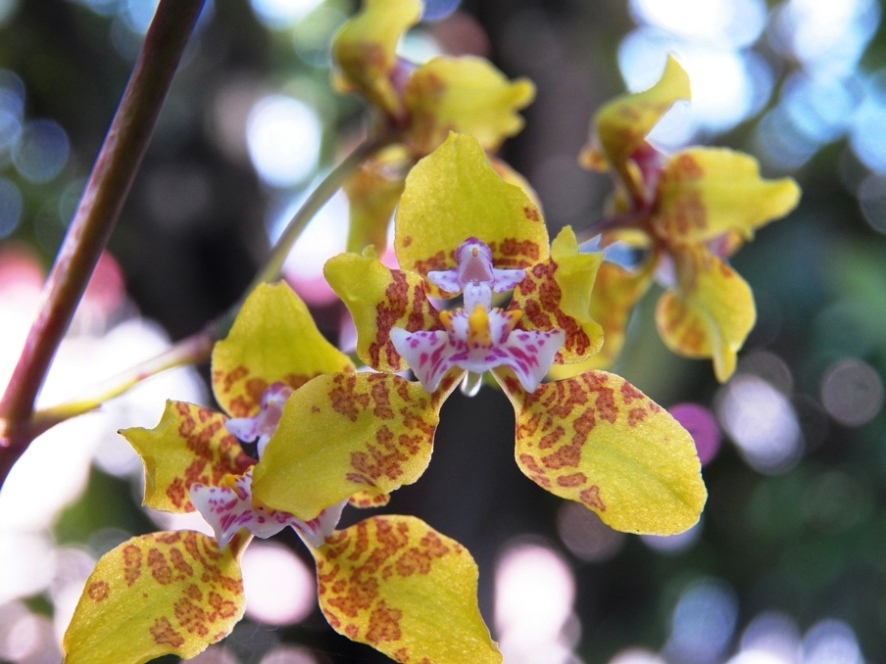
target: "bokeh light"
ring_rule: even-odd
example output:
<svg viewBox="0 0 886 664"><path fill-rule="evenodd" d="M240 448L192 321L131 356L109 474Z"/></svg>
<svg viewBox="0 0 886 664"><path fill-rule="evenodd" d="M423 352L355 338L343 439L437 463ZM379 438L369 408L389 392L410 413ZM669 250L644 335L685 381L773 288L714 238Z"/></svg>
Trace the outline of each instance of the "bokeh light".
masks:
<svg viewBox="0 0 886 664"><path fill-rule="evenodd" d="M846 359L835 364L828 368L821 381L821 401L828 414L838 422L847 426L861 426L875 417L882 409L884 397L884 388L882 379L875 369L866 363L856 359Z"/></svg>
<svg viewBox="0 0 886 664"><path fill-rule="evenodd" d="M155 13L160 0L122 0L122 15L129 29L140 35L146 34Z"/></svg>
<svg viewBox="0 0 886 664"><path fill-rule="evenodd" d="M264 655L259 664L320 664L321 660L307 649L296 647L289 646L274 648Z"/></svg>
<svg viewBox="0 0 886 664"><path fill-rule="evenodd" d="M732 47L744 46L755 41L764 29L767 12L765 2L757 0L631 0L630 7L636 20L657 26L674 34L689 39L716 42L726 42Z"/></svg>
<svg viewBox="0 0 886 664"><path fill-rule="evenodd" d="M663 128L657 129L651 137L671 149L690 140L695 132L719 132L727 130L759 111L769 99L774 83L774 76L769 64L757 54L745 48L757 40L765 27L766 5L759 0L724 1L674 0L655 2L648 0L633 0L630 5L633 16L640 26L623 40L619 49L619 66L630 90L647 89L657 80L668 54L675 54L686 69L692 82L692 102L687 111L679 111L691 121L681 121L675 124L666 118L661 122L670 124L670 135L664 133Z"/></svg>
<svg viewBox="0 0 886 664"><path fill-rule="evenodd" d="M614 530L602 522L594 512L577 503L564 501L557 512L557 531L561 540L573 555L587 562L603 562L616 556L626 542L627 536L623 533Z"/></svg>
<svg viewBox="0 0 886 664"><path fill-rule="evenodd" d="M682 592L673 613L671 623L671 632L664 650L670 660L684 664L704 664L717 662L726 650L733 636L738 616L737 598L733 589L724 582L717 579L708 578L695 581Z"/></svg>
<svg viewBox="0 0 886 664"><path fill-rule="evenodd" d="M832 619L825 619L812 626L804 637L802 646L803 656L803 664L864 664L857 638L853 630L844 622Z"/></svg>
<svg viewBox="0 0 886 664"><path fill-rule="evenodd" d="M12 71L0 69L0 168L10 162L12 150L19 140L22 132L25 91L24 85L20 78Z"/></svg>
<svg viewBox="0 0 886 664"><path fill-rule="evenodd" d="M872 170L881 173L886 172L886 139L882 130L883 124L886 119L886 70L881 69L867 78L864 83L865 97L856 114L850 137L850 143L855 154L862 163Z"/></svg>
<svg viewBox="0 0 886 664"><path fill-rule="evenodd" d="M275 187L287 187L297 184L312 174L318 163L322 134L322 125L315 111L302 101L286 95L274 94L261 99L252 109L247 119L246 133L249 155L256 170L264 182Z"/></svg>
<svg viewBox="0 0 886 664"><path fill-rule="evenodd" d="M14 183L7 179L0 176L0 241L13 233L17 228L21 220L23 204L22 196L18 187Z"/></svg>
<svg viewBox="0 0 886 664"><path fill-rule="evenodd" d="M257 18L266 26L273 29L284 29L292 27L310 13L321 4L323 0L251 0L250 4Z"/></svg>
<svg viewBox="0 0 886 664"><path fill-rule="evenodd" d="M544 661L554 664L564 664L575 660L570 650L574 644L567 641L567 624L575 619L572 612L575 593L575 580L573 572L562 556L550 547L539 543L524 542L507 545L497 565L495 573L495 624L498 634L499 646L509 664L533 664Z"/></svg>
<svg viewBox="0 0 886 664"><path fill-rule="evenodd" d="M426 21L436 21L441 20L449 16L457 10L462 0L424 0L423 5L422 19Z"/></svg>
<svg viewBox="0 0 886 664"><path fill-rule="evenodd" d="M794 664L798 661L800 653L801 634L795 620L785 613L773 611L766 611L755 616L743 631L740 640L740 648L741 652L738 657L744 656L753 664L755 658L762 664L766 664L767 658L774 664Z"/></svg>
<svg viewBox="0 0 886 664"><path fill-rule="evenodd" d="M855 68L870 39L874 35L880 19L880 5L874 0L845 0L841 2L831 2L827 0L788 0L779 7L771 24L771 43L786 56L796 58L809 70L816 74L843 74Z"/></svg>
<svg viewBox="0 0 886 664"><path fill-rule="evenodd" d="M37 183L45 183L56 177L67 163L70 149L69 140L63 128L53 120L41 120L28 121L24 126L19 140L13 149L13 161L19 173L27 180Z"/></svg>
<svg viewBox="0 0 886 664"><path fill-rule="evenodd" d="M259 622L272 625L284 625L300 622L312 612L316 605L316 594L314 574L294 553L282 545L271 542L253 541L244 552L241 565L246 593L246 615Z"/></svg>
<svg viewBox="0 0 886 664"><path fill-rule="evenodd" d="M857 197L861 211L865 219L875 231L886 234L886 175L869 174L862 181L857 190Z"/></svg>
<svg viewBox="0 0 886 664"><path fill-rule="evenodd" d="M754 375L738 373L718 394L716 411L722 427L737 446L742 455L751 467L762 473L777 474L787 472L799 459L803 450L803 437L795 411L787 397L768 382Z"/></svg>
<svg viewBox="0 0 886 664"><path fill-rule="evenodd" d="M19 6L20 0L0 0L0 26L1 26L11 19L14 15Z"/></svg>
<svg viewBox="0 0 886 664"><path fill-rule="evenodd" d="M720 446L720 431L713 413L707 408L699 404L689 403L682 403L675 405L668 409L670 414L692 435L701 464L706 465L716 456Z"/></svg>
<svg viewBox="0 0 886 664"><path fill-rule="evenodd" d="M630 648L616 654L609 662L609 664L667 664L666 660L659 655L651 651L640 648Z"/></svg>

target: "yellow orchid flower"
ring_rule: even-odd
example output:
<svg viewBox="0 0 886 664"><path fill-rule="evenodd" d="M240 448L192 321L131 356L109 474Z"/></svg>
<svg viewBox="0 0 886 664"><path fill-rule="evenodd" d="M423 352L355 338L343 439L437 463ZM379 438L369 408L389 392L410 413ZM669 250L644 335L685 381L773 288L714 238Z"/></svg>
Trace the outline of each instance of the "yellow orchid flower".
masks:
<svg viewBox="0 0 886 664"><path fill-rule="evenodd" d="M416 66L397 57L396 48L400 37L421 19L422 3L418 0L366 0L361 11L343 26L333 41L334 82L339 91L360 93L378 112L382 125L396 136L396 147L369 161L345 188L351 202L352 220L348 247L358 251L369 244L383 252L385 232L407 171L416 160L430 153L445 140L450 131L474 135L488 152L496 151L504 139L518 133L524 125L518 111L530 103L534 96L534 86L526 79L510 81L484 58L440 56Z"/></svg>
<svg viewBox="0 0 886 664"><path fill-rule="evenodd" d="M761 179L756 159L740 152L716 148L690 148L665 157L646 141L646 135L676 101L690 99L689 78L676 60L670 56L660 81L647 91L622 96L606 104L594 117L590 145L580 154L580 162L590 170L612 170L617 185L613 217L601 224L603 246L620 239L649 250L645 262L637 272L607 266L593 293L593 311L605 310L607 337L603 352L587 364L599 367L609 366L620 353L629 312L656 276L667 289L657 307L656 320L661 337L672 351L688 357L713 359L716 377L723 383L734 373L737 354L754 324L756 315L751 287L725 262L758 228L789 213L798 203L800 192L793 178Z"/></svg>
<svg viewBox="0 0 886 664"><path fill-rule="evenodd" d="M590 316L590 293L601 256L580 254L573 231L565 228L550 245L540 210L521 188L499 178L477 140L453 133L441 147L417 164L408 177L395 219L395 249L401 269L391 270L368 255L345 254L331 259L325 268L328 281L349 308L358 330L358 356L378 372L376 381L392 386L403 379L392 373L411 368L429 399L436 411L458 384L489 371L508 396L516 411L516 461L531 480L556 495L582 503L612 527L627 532L669 534L685 531L697 521L706 497L692 438L667 412L619 376L596 370L569 380L540 384L554 363L576 362L600 348L601 328ZM337 444L322 431L336 426L329 411L313 414L304 409L292 415L292 422L318 437L318 451ZM421 449L396 434L374 444L376 458L391 458L403 465ZM351 456L339 468L340 493L327 495L327 502L347 493L348 482L373 487ZM315 515L317 507L295 486L285 501L271 504L307 519ZM428 298L454 298L461 293L463 306L437 312ZM494 305L502 294L514 292L506 310ZM391 426L405 418L392 408Z"/></svg>
<svg viewBox="0 0 886 664"><path fill-rule="evenodd" d="M146 471L145 505L174 512L200 511L215 531L215 539L195 532L162 532L134 537L103 556L89 578L64 639L65 662L144 662L167 653L189 658L226 636L243 615L244 601L240 557L253 536L267 538L291 526L308 547L317 564L319 605L331 626L350 639L366 643L399 661L463 662L466 652L474 662L501 663L501 659L477 608L477 566L466 549L413 516L373 516L343 530L335 529L348 497L325 505L307 521L270 506L257 495L255 475L268 479L280 454L277 431L287 401L327 374L354 378L352 362L325 340L315 326L306 307L288 287L262 285L247 299L227 339L218 343L213 352L213 386L217 399L234 418L191 404L170 402L155 429L131 429L121 432L142 457ZM244 453L241 443L257 442L258 461Z"/></svg>

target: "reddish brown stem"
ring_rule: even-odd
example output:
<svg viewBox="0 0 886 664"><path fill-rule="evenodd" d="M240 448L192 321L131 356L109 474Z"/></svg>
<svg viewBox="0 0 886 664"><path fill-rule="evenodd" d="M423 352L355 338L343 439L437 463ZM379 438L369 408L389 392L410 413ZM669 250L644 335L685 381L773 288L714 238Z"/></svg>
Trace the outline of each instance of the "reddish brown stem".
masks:
<svg viewBox="0 0 886 664"><path fill-rule="evenodd" d="M98 156L74 217L44 288L42 307L30 330L18 362L0 405L0 487L13 465L36 435L30 419L34 409L34 403L59 345L68 327L90 277L116 223L140 165L181 57L205 0L161 0L111 126Z"/></svg>

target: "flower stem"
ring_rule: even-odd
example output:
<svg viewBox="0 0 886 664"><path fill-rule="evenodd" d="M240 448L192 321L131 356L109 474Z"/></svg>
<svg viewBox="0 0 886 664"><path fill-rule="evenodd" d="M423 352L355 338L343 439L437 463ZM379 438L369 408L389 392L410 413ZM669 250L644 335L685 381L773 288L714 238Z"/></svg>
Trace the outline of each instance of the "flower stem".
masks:
<svg viewBox="0 0 886 664"><path fill-rule="evenodd" d="M283 265L293 246L310 221L343 184L348 177L365 161L381 149L393 143L396 138L393 134L383 134L374 138L367 138L347 157L337 166L331 170L311 193L291 219L262 269L258 272L244 295L243 300L256 287L262 283L276 280L280 278Z"/></svg>
<svg viewBox="0 0 886 664"><path fill-rule="evenodd" d="M36 398L60 343L67 329L92 273L117 221L143 157L178 64L203 5L203 0L161 0L111 126L100 151L74 217L44 288L42 306L29 332L23 349L0 405L0 487L14 463L34 438L34 427L30 421Z"/></svg>
<svg viewBox="0 0 886 664"><path fill-rule="evenodd" d="M209 358L214 341L209 330L204 330L176 343L158 355L121 372L95 388L92 395L35 412L31 418L34 424L45 429L72 417L94 410L109 400L122 394L144 380L168 369L196 364Z"/></svg>

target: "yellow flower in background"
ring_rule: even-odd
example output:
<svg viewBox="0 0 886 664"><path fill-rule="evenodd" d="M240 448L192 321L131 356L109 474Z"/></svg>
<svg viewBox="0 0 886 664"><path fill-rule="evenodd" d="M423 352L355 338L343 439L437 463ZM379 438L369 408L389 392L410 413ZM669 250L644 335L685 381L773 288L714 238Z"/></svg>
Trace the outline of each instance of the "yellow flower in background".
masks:
<svg viewBox="0 0 886 664"><path fill-rule="evenodd" d="M603 351L590 365L609 366L620 352L630 311L656 277L667 288L658 303L656 320L661 338L672 351L691 358L712 358L716 376L722 383L735 371L737 354L757 319L751 287L728 265L727 259L762 226L789 213L798 203L800 191L793 179L766 180L760 177L757 161L744 153L718 148L689 148L666 157L646 141L646 136L675 101L690 99L689 78L677 61L670 57L660 81L647 91L619 97L602 107L593 120L591 142L579 159L589 169L611 172L617 181L611 218L601 225L601 246L620 240L647 250L647 256L638 270L630 270L605 262L593 294L592 310L607 333Z"/></svg>
<svg viewBox="0 0 886 664"><path fill-rule="evenodd" d="M422 5L419 0L366 0L361 11L340 29L333 42L334 82L339 91L359 93L374 107L381 130L395 134L395 144L364 165L345 187L351 206L351 226L348 251L360 251L369 244L380 252L384 250L385 231L402 189L405 174L417 160L433 151L453 131L474 136L487 151L495 151L504 139L518 133L524 125L518 111L528 105L534 97L534 85L526 79L510 81L485 59L472 56L437 56L423 64L413 64L397 56L396 47L403 34L421 19Z"/></svg>

